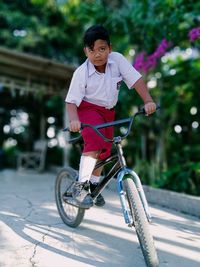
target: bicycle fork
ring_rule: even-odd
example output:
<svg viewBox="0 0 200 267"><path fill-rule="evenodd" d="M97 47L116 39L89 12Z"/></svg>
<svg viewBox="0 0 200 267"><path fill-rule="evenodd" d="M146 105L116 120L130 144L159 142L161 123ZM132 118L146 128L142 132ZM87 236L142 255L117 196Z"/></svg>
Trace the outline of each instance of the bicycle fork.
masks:
<svg viewBox="0 0 200 267"><path fill-rule="evenodd" d="M138 191L141 201L143 205L146 216L148 221L150 222L151 220L151 216L146 198L144 192L142 185L138 176L134 171L125 167L122 167L122 168L118 174L117 177L117 187L118 193L120 197L120 200L122 208L125 221L126 224L128 224L128 226L132 226L133 223L128 212L127 204L125 198L122 182L124 176L128 174L130 174L133 179L134 182Z"/></svg>

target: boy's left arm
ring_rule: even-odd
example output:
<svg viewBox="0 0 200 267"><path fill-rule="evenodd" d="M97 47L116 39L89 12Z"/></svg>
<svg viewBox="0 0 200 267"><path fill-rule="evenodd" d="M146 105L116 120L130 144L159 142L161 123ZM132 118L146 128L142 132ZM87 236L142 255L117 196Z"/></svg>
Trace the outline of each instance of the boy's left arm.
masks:
<svg viewBox="0 0 200 267"><path fill-rule="evenodd" d="M156 111L156 105L151 96L149 93L148 89L143 79L141 78L131 87L134 88L142 99L144 103L144 109L148 116Z"/></svg>

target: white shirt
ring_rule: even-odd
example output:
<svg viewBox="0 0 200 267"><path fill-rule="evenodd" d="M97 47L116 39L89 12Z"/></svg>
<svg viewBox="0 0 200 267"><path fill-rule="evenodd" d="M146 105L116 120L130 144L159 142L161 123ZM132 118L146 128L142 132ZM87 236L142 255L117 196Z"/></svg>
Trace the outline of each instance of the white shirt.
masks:
<svg viewBox="0 0 200 267"><path fill-rule="evenodd" d="M118 100L119 89L122 79L126 84L129 89L131 89L137 80L141 78L141 75L131 64L123 55L117 52L111 52L109 55L106 67L105 73L101 73L97 72L94 66L88 59L80 66L76 69L73 75L69 89L68 93L65 100L68 103L74 103L78 107L82 100L104 107L109 109L114 107Z"/></svg>

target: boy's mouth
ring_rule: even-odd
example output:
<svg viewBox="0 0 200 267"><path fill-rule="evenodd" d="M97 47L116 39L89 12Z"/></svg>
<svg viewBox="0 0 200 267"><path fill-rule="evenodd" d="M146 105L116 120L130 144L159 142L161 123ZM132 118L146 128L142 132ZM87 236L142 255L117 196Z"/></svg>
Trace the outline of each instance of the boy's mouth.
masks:
<svg viewBox="0 0 200 267"><path fill-rule="evenodd" d="M103 61L99 59L100 60L96 60L93 62L98 63L102 63Z"/></svg>

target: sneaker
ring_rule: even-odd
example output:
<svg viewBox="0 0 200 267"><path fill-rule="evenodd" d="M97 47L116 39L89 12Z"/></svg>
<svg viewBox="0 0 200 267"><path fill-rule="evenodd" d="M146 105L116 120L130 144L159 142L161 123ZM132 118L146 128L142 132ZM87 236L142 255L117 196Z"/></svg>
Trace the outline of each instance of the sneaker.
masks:
<svg viewBox="0 0 200 267"><path fill-rule="evenodd" d="M100 194L99 194L96 199L94 203L95 205L101 207L105 205L105 201L102 195ZM91 192L93 192L97 186L99 184L94 184L90 183L90 188Z"/></svg>
<svg viewBox="0 0 200 267"><path fill-rule="evenodd" d="M81 208L88 209L93 206L93 200L89 193L89 189L90 187L88 182L80 183L82 182L76 182L73 184L72 191L73 192L66 192L63 196L64 201L74 205Z"/></svg>

